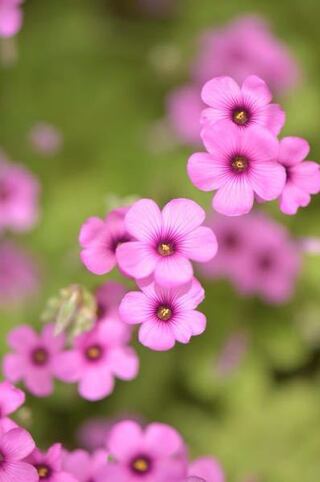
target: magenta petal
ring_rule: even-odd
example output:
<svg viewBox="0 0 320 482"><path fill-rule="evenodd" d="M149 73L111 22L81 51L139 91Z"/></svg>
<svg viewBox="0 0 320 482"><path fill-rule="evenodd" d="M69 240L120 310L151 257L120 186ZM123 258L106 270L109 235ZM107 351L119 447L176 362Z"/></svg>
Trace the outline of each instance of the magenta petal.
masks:
<svg viewBox="0 0 320 482"><path fill-rule="evenodd" d="M125 224L128 231L133 237L140 241L150 241L161 231L161 213L157 204L152 199L141 199L133 204L126 215L125 220Z"/></svg>
<svg viewBox="0 0 320 482"><path fill-rule="evenodd" d="M61 471L62 472L55 473L53 477L52 476L50 482L78 482L78 478L77 480L74 476L69 473Z"/></svg>
<svg viewBox="0 0 320 482"><path fill-rule="evenodd" d="M182 285L187 283L192 280L193 274L193 269L191 264L189 260L178 254L176 254L171 256L165 257L159 260L155 270L155 281L160 285L164 287L173 287Z"/></svg>
<svg viewBox="0 0 320 482"><path fill-rule="evenodd" d="M119 312L121 319L125 322L129 324L136 324L144 322L150 318L150 312L151 304L149 300L145 294L140 292L128 292L124 297L119 307Z"/></svg>
<svg viewBox="0 0 320 482"><path fill-rule="evenodd" d="M108 273L115 267L116 263L116 258L114 253L109 250L107 246L99 245L93 245L93 246L82 250L80 254L81 260L88 270L93 273L97 275L102 275Z"/></svg>
<svg viewBox="0 0 320 482"><path fill-rule="evenodd" d="M310 150L310 147L308 143L305 139L297 137L285 137L280 141L279 158L280 163L286 166L292 166L297 164L303 160L308 154Z"/></svg>
<svg viewBox="0 0 320 482"><path fill-rule="evenodd" d="M292 215L296 214L299 207L304 207L308 205L311 201L311 197L309 194L290 182L285 186L285 187L281 195L280 202L280 208L283 213L288 215Z"/></svg>
<svg viewBox="0 0 320 482"><path fill-rule="evenodd" d="M251 164L258 162L265 162L276 161L278 157L279 147L279 143L276 137L270 132L266 129L260 126L256 125L246 129L242 131L241 142L241 147L243 154L248 156L247 157L251 160Z"/></svg>
<svg viewBox="0 0 320 482"><path fill-rule="evenodd" d="M205 292L203 288L197 279L194 277L190 286L179 298L178 301L179 305L183 311L189 310L193 310L204 300L205 296Z"/></svg>
<svg viewBox="0 0 320 482"><path fill-rule="evenodd" d="M28 371L25 375L25 384L29 391L33 394L39 397L44 397L50 395L53 391L53 381L51 373L46 369L33 369Z"/></svg>
<svg viewBox="0 0 320 482"><path fill-rule="evenodd" d="M53 323L49 323L44 326L41 336L43 341L48 348L51 352L56 352L61 350L64 346L65 341L65 337L64 334L56 335L55 334L55 326Z"/></svg>
<svg viewBox="0 0 320 482"><path fill-rule="evenodd" d="M241 144L241 140L245 132L253 128L241 129L233 123L228 120L221 120L213 125L209 124L205 124L201 132L201 137L206 148L209 153L212 154L215 163L219 162L223 166L223 162L229 168L229 162L230 154L234 153Z"/></svg>
<svg viewBox="0 0 320 482"><path fill-rule="evenodd" d="M101 367L95 367L91 369L86 370L79 384L79 392L82 397L88 400L94 401L103 399L113 391L114 381L112 376L108 367L103 366Z"/></svg>
<svg viewBox="0 0 320 482"><path fill-rule="evenodd" d="M235 101L241 96L240 89L237 83L231 77L225 76L216 77L205 84L202 90L201 95L203 101L207 104L217 109L224 110L229 108L233 106Z"/></svg>
<svg viewBox="0 0 320 482"><path fill-rule="evenodd" d="M216 254L218 249L218 245L216 237L213 232L210 228L201 226L193 231L187 235L183 242L183 254L187 257L194 261L201 262L206 262L212 259Z"/></svg>
<svg viewBox="0 0 320 482"><path fill-rule="evenodd" d="M22 10L17 6L13 4L11 6L9 3L6 7L2 5L0 12L0 37L8 38L16 35L21 28L22 24L23 15L22 14Z"/></svg>
<svg viewBox="0 0 320 482"><path fill-rule="evenodd" d="M292 182L300 188L311 194L315 194L319 193L320 189L320 166L318 163L311 161L305 161L293 167L290 170L290 175L292 179Z"/></svg>
<svg viewBox="0 0 320 482"><path fill-rule="evenodd" d="M286 178L286 174L285 170L282 165L276 162L260 162L258 163L254 163L248 175L251 185L256 194L261 198L268 201L273 200L280 196L285 184Z"/></svg>
<svg viewBox="0 0 320 482"><path fill-rule="evenodd" d="M3 381L5 382L0 383L0 404L1 418L12 413L18 409L24 403L25 399L25 395L23 391L17 388L13 385L7 381Z"/></svg>
<svg viewBox="0 0 320 482"><path fill-rule="evenodd" d="M277 135L279 134L285 123L285 113L281 107L277 104L269 104L264 107L264 114L265 118L264 125L272 134Z"/></svg>
<svg viewBox="0 0 320 482"><path fill-rule="evenodd" d="M22 325L12 330L11 330L8 336L8 343L11 348L15 350L19 351L23 353L28 353L31 347L35 345L39 342L39 338L35 331L30 327L26 325Z"/></svg>
<svg viewBox="0 0 320 482"><path fill-rule="evenodd" d="M9 462L21 460L25 458L33 451L35 447L35 443L30 434L25 430L21 428L16 428L9 431L2 435L1 442L1 450L6 458Z"/></svg>
<svg viewBox="0 0 320 482"><path fill-rule="evenodd" d="M56 377L63 381L71 383L78 381L81 377L83 366L81 357L80 353L76 350L70 350L57 355L56 356L53 363L53 370Z"/></svg>
<svg viewBox="0 0 320 482"><path fill-rule="evenodd" d="M158 323L154 321L149 321L142 324L139 331L139 341L145 346L151 349L158 351L165 351L171 349L175 344L175 338L170 326L164 323Z"/></svg>
<svg viewBox="0 0 320 482"><path fill-rule="evenodd" d="M272 95L270 90L264 81L260 77L252 75L245 79L242 85L241 90L242 93L245 98L248 99L256 105L258 106L265 105L271 102L272 98Z"/></svg>
<svg viewBox="0 0 320 482"><path fill-rule="evenodd" d="M196 228L201 225L205 218L205 211L196 203L189 199L180 198L172 200L165 205L162 211L162 225L164 233L173 233L177 235L186 235Z"/></svg>
<svg viewBox="0 0 320 482"><path fill-rule="evenodd" d="M32 465L25 462L17 461L13 463L6 463L3 469L0 469L0 482L39 482L39 476L37 471Z"/></svg>
<svg viewBox="0 0 320 482"><path fill-rule="evenodd" d="M196 336L201 334L205 331L206 327L206 318L204 314L198 311L194 310L190 311L186 311L181 314L181 324L185 324L191 332L192 336Z"/></svg>
<svg viewBox="0 0 320 482"><path fill-rule="evenodd" d="M139 279L148 277L154 270L157 262L158 257L156 254L147 243L136 241L125 243L117 248L116 256L120 267L126 274L135 278Z"/></svg>
<svg viewBox="0 0 320 482"><path fill-rule="evenodd" d="M128 347L124 347L122 348L116 348L111 351L108 358L108 362L110 369L115 376L121 379L126 380L131 380L137 376L139 368L139 361L137 356L135 352L132 348Z"/></svg>
<svg viewBox="0 0 320 482"><path fill-rule="evenodd" d="M97 217L89 217L81 227L79 237L79 241L82 247L86 247L96 240L99 235L104 231L105 227L105 222L101 219Z"/></svg>
<svg viewBox="0 0 320 482"><path fill-rule="evenodd" d="M172 330L174 334L176 340L180 342L181 343L185 344L189 343L192 335L192 332L189 325L185 322L183 314L179 317L175 317L174 323L172 325Z"/></svg>
<svg viewBox="0 0 320 482"><path fill-rule="evenodd" d="M247 214L253 208L254 196L253 190L245 176L239 176L239 178L231 178L223 187L218 190L213 199L213 208L218 212L227 216L237 216Z"/></svg>
<svg viewBox="0 0 320 482"><path fill-rule="evenodd" d="M225 482L225 477L223 471L220 465L214 458L210 457L203 457L196 460L190 464L189 472L188 472L190 476L196 476L203 477L204 480L212 482Z"/></svg>
<svg viewBox="0 0 320 482"><path fill-rule="evenodd" d="M192 183L199 189L203 191L211 191L220 187L225 183L228 177L228 169L224 160L218 159L214 159L211 154L205 153L195 153L189 158L187 168L188 175Z"/></svg>
<svg viewBox="0 0 320 482"><path fill-rule="evenodd" d="M174 429L167 425L159 423L151 423L147 428L145 434L145 442L147 449L154 453L159 457L168 457L177 455L181 453L184 449L184 444L182 439L178 432Z"/></svg>
<svg viewBox="0 0 320 482"><path fill-rule="evenodd" d="M25 370L25 360L19 355L13 354L9 354L4 356L3 363L3 372L5 377L11 382L15 383L21 380L24 374Z"/></svg>
<svg viewBox="0 0 320 482"><path fill-rule="evenodd" d="M115 454L118 459L122 460L135 453L137 447L141 446L144 438L142 430L140 426L136 422L127 420L122 422L117 423L111 430L110 434L107 441L107 449L111 454Z"/></svg>

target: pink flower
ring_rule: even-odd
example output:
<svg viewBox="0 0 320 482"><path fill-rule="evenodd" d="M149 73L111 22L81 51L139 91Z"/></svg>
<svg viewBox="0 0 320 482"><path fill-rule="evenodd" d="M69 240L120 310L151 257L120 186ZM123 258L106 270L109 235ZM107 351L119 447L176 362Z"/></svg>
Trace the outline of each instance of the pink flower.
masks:
<svg viewBox="0 0 320 482"><path fill-rule="evenodd" d="M54 155L61 149L63 140L61 134L54 126L49 124L45 122L39 122L33 126L29 134L30 141L32 145L35 150L42 154L49 155Z"/></svg>
<svg viewBox="0 0 320 482"><path fill-rule="evenodd" d="M296 214L298 208L307 206L311 200L311 194L316 194L320 192L320 169L318 163L304 160L308 154L310 149L309 144L304 139L296 137L285 137L280 142L279 161L284 167L286 171L286 183L280 198L280 208L283 213L290 215Z"/></svg>
<svg viewBox="0 0 320 482"><path fill-rule="evenodd" d="M61 444L53 444L45 454L36 448L27 459L28 463L32 465L36 470L38 477L36 480L50 482L78 482L78 480L72 475L66 472L62 468L62 449Z"/></svg>
<svg viewBox="0 0 320 482"><path fill-rule="evenodd" d="M10 241L2 241L0 244L0 305L6 305L18 303L35 294L39 288L39 271L34 259L27 253Z"/></svg>
<svg viewBox="0 0 320 482"><path fill-rule="evenodd" d="M207 482L224 482L225 480L224 473L219 463L214 459L210 457L203 457L196 460L190 464L189 471L189 476L194 476L199 477Z"/></svg>
<svg viewBox="0 0 320 482"><path fill-rule="evenodd" d="M41 397L50 395L53 390L53 367L55 358L63 348L64 344L64 335L54 336L54 324L48 324L43 329L41 334L37 334L32 328L26 325L22 325L12 330L8 336L8 344L15 352L4 356L3 365L4 376L10 381L14 383L23 380L28 390L36 396Z"/></svg>
<svg viewBox="0 0 320 482"><path fill-rule="evenodd" d="M125 223L128 233L137 240L125 243L117 248L117 257L120 268L129 275L137 279L143 279L153 274L157 283L165 287L176 286L190 282L193 276L193 268L189 259L200 262L207 262L216 254L217 248L216 238L209 228L201 226L205 218L205 212L199 205L188 199L175 199L166 204L161 213L156 203L150 199L143 199L136 202L130 209L125 218Z"/></svg>
<svg viewBox="0 0 320 482"><path fill-rule="evenodd" d="M144 431L137 423L130 421L125 421L118 424L113 428L107 441L107 449L109 450L111 459L106 472L106 478L97 482L103 482L103 480L113 480L119 482L181 482L186 475L187 463L185 456L185 449L183 441L179 434L172 428L167 425L156 423L148 425Z"/></svg>
<svg viewBox="0 0 320 482"><path fill-rule="evenodd" d="M206 83L202 90L202 100L210 107L203 111L202 118L204 122L209 122L212 124L220 120L228 120L241 128L245 128L256 125L264 127L276 136L279 133L285 122L285 114L278 104L271 104L272 95L264 81L255 75L251 75L245 79L241 87L230 77L216 77Z"/></svg>
<svg viewBox="0 0 320 482"><path fill-rule="evenodd" d="M104 450L97 450L92 455L83 450L76 450L65 454L63 462L63 468L75 477L77 482L97 482L99 477L103 477L108 461L108 453Z"/></svg>
<svg viewBox="0 0 320 482"><path fill-rule="evenodd" d="M108 214L104 221L97 217L91 217L82 225L79 237L79 241L82 248L81 255L81 260L88 270L95 274L100 275L108 273L115 267L117 262L115 253L118 246L122 243L128 242L132 239L127 231L124 223L124 219L127 209L116 209Z"/></svg>
<svg viewBox="0 0 320 482"><path fill-rule="evenodd" d="M15 428L16 426L15 422L10 419L7 416L13 413L20 407L24 404L25 399L25 395L23 391L17 388L8 381L0 382L0 425L5 428L5 432L8 429Z"/></svg>
<svg viewBox="0 0 320 482"><path fill-rule="evenodd" d="M29 433L25 430L20 428L15 428L6 432L5 432L0 427L0 480L4 482L38 482L38 476L36 471L33 466L23 460L33 451L35 444Z"/></svg>
<svg viewBox="0 0 320 482"><path fill-rule="evenodd" d="M254 74L264 79L274 92L285 91L295 85L299 76L298 67L295 60L284 44L274 36L264 19L256 16L244 16L236 19L222 28L206 32L201 39L200 51L192 67L192 74L195 81L200 85L216 76L229 75L235 78L237 82L241 82L248 76Z"/></svg>
<svg viewBox="0 0 320 482"><path fill-rule="evenodd" d="M201 141L200 134L201 125L200 124L201 115L204 107L200 94L200 88L195 85L190 84L179 87L170 93L167 100L167 109L169 121L174 131L177 138L184 143L194 145L199 145Z"/></svg>
<svg viewBox="0 0 320 482"><path fill-rule="evenodd" d="M126 345L126 335L118 322L109 321L99 323L92 331L83 334L75 339L73 349L60 354L55 361L55 372L58 378L69 383L79 382L79 392L82 397L91 401L103 399L113 391L115 377L125 380L130 380L136 377L139 366L138 359L134 350Z"/></svg>
<svg viewBox="0 0 320 482"><path fill-rule="evenodd" d="M21 28L22 24L23 16L21 6L23 0L0 0L0 37L11 37L17 34Z"/></svg>
<svg viewBox="0 0 320 482"><path fill-rule="evenodd" d="M140 283L142 291L138 292L130 292L126 294L121 304L119 309L121 317L126 323L133 324L142 323L139 332L139 341L144 345L152 349L161 351L171 349L175 344L176 340L182 343L189 343L191 336L199 335L204 332L206 325L206 317L200 312L195 310L199 303L203 302L204 296L204 291L199 282L194 278L190 285L178 288L163 288L153 283Z"/></svg>
<svg viewBox="0 0 320 482"><path fill-rule="evenodd" d="M244 331L240 331L236 332L233 332L226 341L221 351L218 356L216 367L216 371L219 376L225 377L233 373L235 370L241 363L244 357L248 350L248 334Z"/></svg>
<svg viewBox="0 0 320 482"><path fill-rule="evenodd" d="M8 229L19 232L30 230L35 224L38 219L38 206L39 186L38 182L32 174L24 168L15 164L9 164L5 159L0 159L0 230Z"/></svg>
<svg viewBox="0 0 320 482"><path fill-rule="evenodd" d="M278 150L278 141L272 134L262 127L256 126L240 129L229 121L220 120L212 126L206 124L202 132L202 137L208 153L195 153L188 160L188 175L195 186L204 191L218 190L213 199L213 208L220 213L229 216L236 216L246 214L252 209L255 195L266 202L276 199L282 192L286 178L285 169L277 162Z"/></svg>

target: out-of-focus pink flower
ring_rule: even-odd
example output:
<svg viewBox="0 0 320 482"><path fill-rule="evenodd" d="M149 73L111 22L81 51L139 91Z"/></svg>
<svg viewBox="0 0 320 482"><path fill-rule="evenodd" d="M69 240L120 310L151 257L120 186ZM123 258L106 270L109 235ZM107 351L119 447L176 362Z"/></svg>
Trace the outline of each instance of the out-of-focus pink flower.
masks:
<svg viewBox="0 0 320 482"><path fill-rule="evenodd" d="M0 0L0 37L11 37L17 34L20 30L22 26L23 16L21 5L23 2L23 0Z"/></svg>
<svg viewBox="0 0 320 482"><path fill-rule="evenodd" d="M224 377L229 375L238 367L247 351L248 345L248 338L247 334L243 331L239 331L232 334L226 341L218 357L216 364L215 370L219 376Z"/></svg>
<svg viewBox="0 0 320 482"><path fill-rule="evenodd" d="M189 476L195 476L200 478L200 480L205 480L205 482L224 482L225 478L223 470L218 461L211 457L203 457L196 460L190 464L189 469Z"/></svg>
<svg viewBox="0 0 320 482"><path fill-rule="evenodd" d="M293 293L300 269L301 259L301 250L298 243L291 238L286 228L261 213L257 213L242 217L235 226L234 220L229 218L219 219L215 222L213 217L212 225L216 231L220 250L215 260L205 267L206 276L215 278L222 276L228 277L239 292L244 295L252 295L257 294L265 301L271 303L280 303L289 300ZM221 252L221 259L218 258ZM228 222L230 225L228 230ZM217 270L215 264L217 262Z"/></svg>
<svg viewBox="0 0 320 482"><path fill-rule="evenodd" d="M279 162L285 167L286 173L286 183L280 198L280 208L283 213L290 215L294 215L300 207L305 207L311 202L311 194L316 194L320 192L320 167L318 163L311 161L305 160L310 150L309 144L304 139L296 137L285 137L280 141Z"/></svg>
<svg viewBox="0 0 320 482"><path fill-rule="evenodd" d="M284 167L277 161L279 145L277 140L269 131L259 126L254 126L242 129L227 120L221 120L213 125L206 124L201 134L203 141L208 153L195 153L189 159L187 168L189 177L195 186L204 191L210 191L217 190L212 202L213 207L217 212L229 216L237 216L249 213L253 206L255 195L265 201L270 201L279 197L285 184L286 176Z"/></svg>
<svg viewBox="0 0 320 482"><path fill-rule="evenodd" d="M206 262L213 258L217 250L217 245L215 235L209 228L201 226L205 218L205 211L193 201L188 199L175 199L166 204L162 211L152 199L142 199L133 204L125 218L126 231L136 240L121 245L117 249L116 255L120 268L129 275L137 279L141 279L153 275L157 283L166 287L178 286L190 282L193 276L193 270L190 259L199 262Z"/></svg>
<svg viewBox="0 0 320 482"><path fill-rule="evenodd" d="M0 304L5 306L17 303L36 293L39 287L39 272L34 260L27 253L10 241L2 241L0 244Z"/></svg>
<svg viewBox="0 0 320 482"><path fill-rule="evenodd" d="M52 125L48 123L44 122L39 122L33 126L29 134L29 139L34 149L38 152L45 155L53 155L57 153L61 149L63 141L62 134Z"/></svg>
<svg viewBox="0 0 320 482"><path fill-rule="evenodd" d="M130 292L126 294L121 304L119 309L121 317L126 323L133 324L142 323L139 332L139 341L144 345L154 350L164 351L172 348L175 344L176 340L182 343L188 343L192 336L199 335L204 332L206 325L206 318L201 312L196 311L196 307L204 300L204 291L199 282L194 278L190 285L177 288L163 288L153 283L145 282L139 283L142 291L138 292Z"/></svg>
<svg viewBox="0 0 320 482"><path fill-rule="evenodd" d="M116 257L116 248L123 243L130 241L133 238L128 233L124 222L124 218L128 208L122 208L116 209L109 213L104 220L97 217L90 217L82 226L80 231L79 240L81 247L81 260L88 270L95 274L100 275L108 273L115 267L117 262Z"/></svg>
<svg viewBox="0 0 320 482"><path fill-rule="evenodd" d="M87 420L80 426L77 432L77 440L79 441L79 445L87 450L92 451L99 449L103 447L108 433L113 425L113 421L105 417L95 417Z"/></svg>
<svg viewBox="0 0 320 482"><path fill-rule="evenodd" d="M10 163L1 157L0 160L0 230L8 229L19 232L29 230L33 227L38 219L39 184L35 177L30 172L20 165Z"/></svg>
<svg viewBox="0 0 320 482"><path fill-rule="evenodd" d="M149 424L144 431L137 423L130 421L123 421L116 425L112 430L107 441L107 449L110 454L110 461L104 478L97 482L103 482L103 480L113 480L119 482L151 482L180 482L186 477L187 467L187 462L185 454L185 447L182 439L178 433L170 426L158 423Z"/></svg>
<svg viewBox="0 0 320 482"><path fill-rule="evenodd" d="M139 367L139 362L135 351L130 347L126 345L127 341L127 336L118 322L108 321L99 323L92 331L82 334L75 339L73 349L61 353L55 360L55 372L58 378L66 382L72 383L79 382L79 392L81 396L89 400L101 400L113 391L115 377L125 380L131 380L136 377Z"/></svg>
<svg viewBox="0 0 320 482"><path fill-rule="evenodd" d="M45 454L36 448L27 459L27 462L35 468L39 478L35 480L51 482L80 482L74 476L66 472L62 467L62 461L63 455L62 448L61 444L53 444ZM30 479L25 479L25 482Z"/></svg>
<svg viewBox="0 0 320 482"><path fill-rule="evenodd" d="M65 453L63 461L63 469L75 477L77 482L96 482L100 478L104 476L104 473L108 463L108 453L104 450L97 450L92 455L83 450L76 450L72 452Z"/></svg>
<svg viewBox="0 0 320 482"><path fill-rule="evenodd" d="M264 79L274 93L282 92L295 85L299 76L299 69L295 60L285 45L273 35L268 25L262 17L244 16L237 19L221 28L206 32L202 37L198 55L192 66L192 78L200 85L216 76L227 75L231 76L241 83L248 76L254 74Z"/></svg>
<svg viewBox="0 0 320 482"><path fill-rule="evenodd" d="M4 428L5 430L16 427L16 423L7 417L16 411L16 410L24 404L25 399L25 395L23 391L17 388L8 381L0 382L0 426Z"/></svg>
<svg viewBox="0 0 320 482"><path fill-rule="evenodd" d="M38 482L39 478L36 470L31 464L25 461L26 457L34 450L35 444L31 436L26 430L19 428L15 428L5 432L1 427L0 429L0 451L1 455L0 472L0 480L4 482Z"/></svg>
<svg viewBox="0 0 320 482"><path fill-rule="evenodd" d="M48 324L43 329L41 334L37 334L32 328L26 325L22 325L12 330L8 336L8 343L10 348L15 351L4 356L3 363L3 369L5 377L10 381L14 383L23 380L26 387L33 394L39 397L47 396L51 394L53 390L54 360L63 348L65 340L63 335L54 336L54 324Z"/></svg>
<svg viewBox="0 0 320 482"><path fill-rule="evenodd" d="M255 75L251 75L245 79L240 88L236 82L230 77L216 77L206 83L202 90L202 99L209 107L202 112L202 122L209 122L212 124L220 120L228 120L243 129L252 126L257 125L265 128L275 135L279 133L285 122L285 113L278 104L271 104L272 94L264 81Z"/></svg>
<svg viewBox="0 0 320 482"><path fill-rule="evenodd" d="M167 110L170 124L178 140L184 143L192 145L197 145L201 144L200 131L201 126L200 121L202 112L205 106L201 99L200 89L197 85L187 84L172 91L167 98Z"/></svg>

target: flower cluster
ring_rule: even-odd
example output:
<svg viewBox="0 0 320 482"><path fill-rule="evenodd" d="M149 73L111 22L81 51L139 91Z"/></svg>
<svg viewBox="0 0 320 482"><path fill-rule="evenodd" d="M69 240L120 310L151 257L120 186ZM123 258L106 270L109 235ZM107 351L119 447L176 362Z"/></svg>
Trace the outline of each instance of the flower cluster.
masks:
<svg viewBox="0 0 320 482"><path fill-rule="evenodd" d="M114 480L118 482L183 482L197 478L206 482L224 482L224 473L219 463L211 457L203 457L189 463L187 448L180 434L170 426L159 423L153 423L143 428L136 422L129 420L124 420L113 425L112 429L108 432L102 445L91 453L81 449L70 452L66 451L59 443L52 445L47 452L43 452L37 448L30 434L7 417L24 404L25 398L24 393L6 381L0 384L0 451L1 455L0 472L0 479L6 482L35 482L44 480L48 482L101 482L108 480Z"/></svg>
<svg viewBox="0 0 320 482"><path fill-rule="evenodd" d="M299 273L301 264L301 249L296 241L290 235L284 226L277 223L262 213L252 213L243 217L233 218L215 215L210 219L209 224L215 231L219 245L219 250L216 258L201 268L204 275L208 278L225 278L229 279L238 292L243 295L258 295L268 303L279 303L287 301L293 294L297 277Z"/></svg>
<svg viewBox="0 0 320 482"><path fill-rule="evenodd" d="M255 199L260 202L280 199L280 209L287 214L295 214L299 207L305 206L312 200L310 195L320 192L320 165L311 161L304 161L309 151L309 145L305 140L297 137L285 137L279 142L277 136L283 126L285 118L284 113L278 105L271 103L272 95L264 81L258 77L253 75L246 78L241 87L230 77L218 77L211 80L204 85L202 92L202 99L209 107L203 111L202 118L203 125L201 136L207 152L193 154L188 161L188 175L195 186L204 191L217 191L213 199L213 208L218 212L227 216L236 216L245 214L251 211Z"/></svg>
<svg viewBox="0 0 320 482"><path fill-rule="evenodd" d="M249 76L254 74L264 79L274 93L280 93L287 90L295 85L299 76L298 66L286 47L273 34L263 18L258 17L246 16L237 19L222 28L206 32L202 35L198 53L191 67L191 82L174 90L169 96L167 102L167 110L170 122L178 138L184 143L196 145L200 143L200 130L199 121L204 105L200 98L201 86L210 79L217 76L231 76L238 82L242 82Z"/></svg>

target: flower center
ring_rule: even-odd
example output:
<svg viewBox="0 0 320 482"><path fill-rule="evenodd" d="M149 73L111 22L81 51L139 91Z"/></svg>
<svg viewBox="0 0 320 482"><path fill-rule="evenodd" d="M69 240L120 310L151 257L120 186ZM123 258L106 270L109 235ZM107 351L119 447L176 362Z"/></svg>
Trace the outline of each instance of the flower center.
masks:
<svg viewBox="0 0 320 482"><path fill-rule="evenodd" d="M267 254L262 255L258 261L259 268L263 271L267 271L271 269L274 263L273 259L271 254L265 253Z"/></svg>
<svg viewBox="0 0 320 482"><path fill-rule="evenodd" d="M7 201L11 194L11 190L10 189L5 183L6 182L0 182L0 201L4 202Z"/></svg>
<svg viewBox="0 0 320 482"><path fill-rule="evenodd" d="M49 356L48 351L44 348L41 347L34 350L31 357L33 362L37 365L41 366L46 364L48 360Z"/></svg>
<svg viewBox="0 0 320 482"><path fill-rule="evenodd" d="M119 238L113 238L111 242L111 250L114 254L116 251L117 247L124 243L131 241L131 238L128 236L130 235L122 234L124 235L117 237Z"/></svg>
<svg viewBox="0 0 320 482"><path fill-rule="evenodd" d="M97 309L97 318L100 319L105 317L108 312L108 307L106 305L99 303L98 302Z"/></svg>
<svg viewBox="0 0 320 482"><path fill-rule="evenodd" d="M50 476L51 472L50 468L46 465L42 464L41 465L37 465L36 468L40 479L46 479Z"/></svg>
<svg viewBox="0 0 320 482"><path fill-rule="evenodd" d="M233 122L241 126L245 125L248 122L249 118L248 112L244 109L236 109L233 113L232 118Z"/></svg>
<svg viewBox="0 0 320 482"><path fill-rule="evenodd" d="M157 317L162 321L169 321L172 316L172 311L170 307L161 305L163 306L160 306L157 311Z"/></svg>
<svg viewBox="0 0 320 482"><path fill-rule="evenodd" d="M102 348L98 345L93 345L89 347L88 347L85 353L87 358L88 359L92 361L96 361L102 358L103 352Z"/></svg>
<svg viewBox="0 0 320 482"><path fill-rule="evenodd" d="M241 173L245 171L248 167L248 160L243 156L236 156L232 159L232 163L231 164L234 171Z"/></svg>
<svg viewBox="0 0 320 482"><path fill-rule="evenodd" d="M0 452L0 465L3 461L4 463L5 458L3 454Z"/></svg>
<svg viewBox="0 0 320 482"><path fill-rule="evenodd" d="M136 474L143 475L147 474L150 471L151 467L151 461L149 457L145 456L139 456L133 460L131 464L132 469Z"/></svg>
<svg viewBox="0 0 320 482"><path fill-rule="evenodd" d="M173 254L174 252L174 248L172 244L172 243L167 242L163 242L158 245L158 253L162 256L169 256Z"/></svg>

